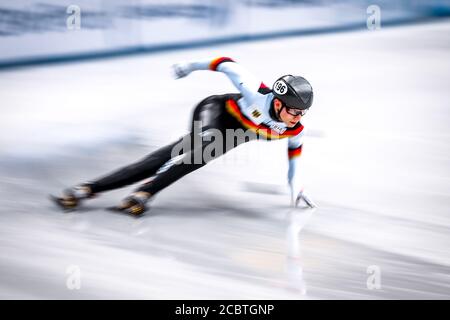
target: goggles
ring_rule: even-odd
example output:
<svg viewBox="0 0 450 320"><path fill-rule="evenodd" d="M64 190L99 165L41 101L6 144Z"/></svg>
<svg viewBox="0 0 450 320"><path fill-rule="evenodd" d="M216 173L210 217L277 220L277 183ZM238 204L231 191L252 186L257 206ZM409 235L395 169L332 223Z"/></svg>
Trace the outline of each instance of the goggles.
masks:
<svg viewBox="0 0 450 320"><path fill-rule="evenodd" d="M301 110L301 109L294 108L286 106L285 105L286 112L291 115L293 116L297 116L299 115L304 116L306 113L308 109Z"/></svg>

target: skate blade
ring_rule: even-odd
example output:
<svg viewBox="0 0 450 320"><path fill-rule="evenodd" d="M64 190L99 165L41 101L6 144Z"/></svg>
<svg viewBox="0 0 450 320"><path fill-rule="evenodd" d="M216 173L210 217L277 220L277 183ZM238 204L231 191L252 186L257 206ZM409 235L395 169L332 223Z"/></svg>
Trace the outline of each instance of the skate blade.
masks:
<svg viewBox="0 0 450 320"><path fill-rule="evenodd" d="M76 206L72 207L68 207L62 204L62 202L63 198L52 195L49 195L49 199L60 209L61 209L65 212L70 212L75 210L76 208Z"/></svg>
<svg viewBox="0 0 450 320"><path fill-rule="evenodd" d="M117 213L123 215L125 215L130 216L135 218L139 218L143 216L145 211L139 214L134 214L125 208L120 207L116 206L111 206L113 207L107 207L106 210L110 212Z"/></svg>

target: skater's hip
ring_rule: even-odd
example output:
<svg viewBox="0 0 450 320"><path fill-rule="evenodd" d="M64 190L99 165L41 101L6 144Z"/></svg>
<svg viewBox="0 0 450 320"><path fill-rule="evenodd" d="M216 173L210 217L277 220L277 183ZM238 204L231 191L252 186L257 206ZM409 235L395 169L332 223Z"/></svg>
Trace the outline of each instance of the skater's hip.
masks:
<svg viewBox="0 0 450 320"><path fill-rule="evenodd" d="M242 97L240 94L232 93L227 94L209 96L202 100L194 109L192 117L192 130L194 126L206 129L214 128L224 132L227 129L238 129L243 128L241 124L233 118L227 110L226 106L229 100L238 101Z"/></svg>

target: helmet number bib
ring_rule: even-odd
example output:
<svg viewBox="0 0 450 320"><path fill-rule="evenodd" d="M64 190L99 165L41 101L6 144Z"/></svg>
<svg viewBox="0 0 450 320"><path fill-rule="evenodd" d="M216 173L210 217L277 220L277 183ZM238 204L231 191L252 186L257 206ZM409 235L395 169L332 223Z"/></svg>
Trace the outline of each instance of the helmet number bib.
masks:
<svg viewBox="0 0 450 320"><path fill-rule="evenodd" d="M276 94L282 95L286 94L287 90L287 86L283 81L279 80L274 85L274 90Z"/></svg>

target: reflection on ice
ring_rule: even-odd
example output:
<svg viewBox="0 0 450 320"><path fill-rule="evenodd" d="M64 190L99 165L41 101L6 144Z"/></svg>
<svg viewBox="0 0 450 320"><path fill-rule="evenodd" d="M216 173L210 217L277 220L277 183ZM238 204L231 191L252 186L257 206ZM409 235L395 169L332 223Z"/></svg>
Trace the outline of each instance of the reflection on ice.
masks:
<svg viewBox="0 0 450 320"><path fill-rule="evenodd" d="M302 256L302 252L299 239L301 230L303 229L312 215L317 210L314 208L304 208L300 209L296 208L288 211L286 215L286 220L288 225L286 229L286 246L287 250L286 263L286 270L289 287L298 291L303 295L305 295L307 291L306 284L303 277Z"/></svg>

